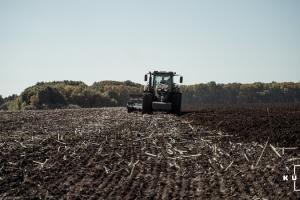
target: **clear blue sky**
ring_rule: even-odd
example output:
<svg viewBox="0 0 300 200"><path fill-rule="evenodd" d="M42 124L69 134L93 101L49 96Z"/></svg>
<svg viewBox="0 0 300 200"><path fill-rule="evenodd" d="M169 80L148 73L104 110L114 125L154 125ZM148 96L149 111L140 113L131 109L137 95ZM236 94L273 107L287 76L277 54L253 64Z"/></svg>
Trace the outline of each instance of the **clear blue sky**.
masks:
<svg viewBox="0 0 300 200"><path fill-rule="evenodd" d="M0 0L0 93L4 96L14 93L19 94L23 89L40 81L65 80L81 80L89 84L102 80L130 80L143 83L143 74L150 70L172 70L184 75L184 83L189 84L212 81L220 83L243 82L300 81L300 0L209 0L205 1L197 0L148 0L109 0L105 1L97 0Z"/></svg>

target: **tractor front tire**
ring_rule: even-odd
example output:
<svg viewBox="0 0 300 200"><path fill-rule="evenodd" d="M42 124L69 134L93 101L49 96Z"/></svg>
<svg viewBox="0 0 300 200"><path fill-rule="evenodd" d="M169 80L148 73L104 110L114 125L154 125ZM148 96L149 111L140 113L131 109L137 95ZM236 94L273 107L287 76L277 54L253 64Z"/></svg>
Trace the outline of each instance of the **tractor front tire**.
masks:
<svg viewBox="0 0 300 200"><path fill-rule="evenodd" d="M143 96L142 112L143 113L151 114L152 112L152 105L153 97L152 93L144 93Z"/></svg>
<svg viewBox="0 0 300 200"><path fill-rule="evenodd" d="M172 95L172 111L173 113L178 115L179 117L181 114L181 106L182 94L180 93L176 93Z"/></svg>
<svg viewBox="0 0 300 200"><path fill-rule="evenodd" d="M127 112L129 113L133 112L133 108L129 107L127 107Z"/></svg>

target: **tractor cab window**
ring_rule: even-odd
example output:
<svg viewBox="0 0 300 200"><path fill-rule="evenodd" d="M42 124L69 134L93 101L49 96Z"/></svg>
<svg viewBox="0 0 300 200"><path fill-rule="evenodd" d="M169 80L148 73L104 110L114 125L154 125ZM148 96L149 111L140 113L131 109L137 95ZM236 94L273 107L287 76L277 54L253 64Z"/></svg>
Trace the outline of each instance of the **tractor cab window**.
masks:
<svg viewBox="0 0 300 200"><path fill-rule="evenodd" d="M156 75L154 78L154 83L156 86L162 84L170 85L171 83L171 76L169 75Z"/></svg>

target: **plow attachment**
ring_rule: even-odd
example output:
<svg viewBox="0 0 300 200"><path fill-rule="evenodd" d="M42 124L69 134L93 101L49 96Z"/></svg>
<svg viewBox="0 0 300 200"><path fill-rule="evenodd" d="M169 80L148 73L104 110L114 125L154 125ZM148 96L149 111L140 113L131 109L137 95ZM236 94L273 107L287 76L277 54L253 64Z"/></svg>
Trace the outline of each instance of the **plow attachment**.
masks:
<svg viewBox="0 0 300 200"><path fill-rule="evenodd" d="M129 99L127 103L127 109L128 113L136 111L142 111L143 95L141 94L130 94L129 97Z"/></svg>

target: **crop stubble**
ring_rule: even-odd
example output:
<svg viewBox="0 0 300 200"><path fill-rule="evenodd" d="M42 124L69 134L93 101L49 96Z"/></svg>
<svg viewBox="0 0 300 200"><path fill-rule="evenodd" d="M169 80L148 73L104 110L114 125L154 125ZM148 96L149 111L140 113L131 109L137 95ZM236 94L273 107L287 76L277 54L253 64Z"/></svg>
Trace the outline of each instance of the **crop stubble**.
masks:
<svg viewBox="0 0 300 200"><path fill-rule="evenodd" d="M143 115L139 113L133 113L127 114L124 108L85 109L13 112L0 112L0 199L19 198L44 198L55 199L59 198L74 199L78 198L91 199L133 199L137 198L180 199L215 199L234 198L253 199L257 198L280 199L287 198L296 199L300 194L293 191L293 183L282 181L282 175L292 173L293 164L300 164L299 160L293 158L299 158L299 150L287 149L283 152L279 147L296 147L299 140L299 108L284 109L280 107L271 107L268 116L264 108L250 108L204 109L196 113L187 114L179 117L162 113L154 113L154 115Z"/></svg>

